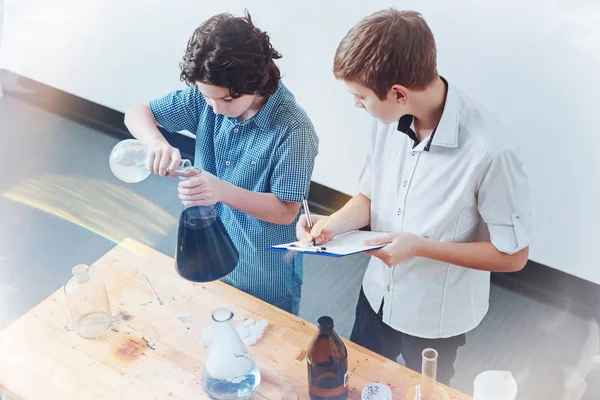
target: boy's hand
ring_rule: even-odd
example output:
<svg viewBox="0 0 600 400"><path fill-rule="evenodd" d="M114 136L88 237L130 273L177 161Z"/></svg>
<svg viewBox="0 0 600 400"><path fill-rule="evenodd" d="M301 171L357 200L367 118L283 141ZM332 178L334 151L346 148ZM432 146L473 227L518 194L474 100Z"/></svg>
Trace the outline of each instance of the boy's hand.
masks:
<svg viewBox="0 0 600 400"><path fill-rule="evenodd" d="M308 244L315 238L315 245L321 245L330 241L336 235L332 228L331 219L326 216L311 214L311 218L314 225L312 231L309 231L306 214L302 214L299 220L296 227L297 238L303 243Z"/></svg>
<svg viewBox="0 0 600 400"><path fill-rule="evenodd" d="M228 190L232 184L219 179L203 169L198 177L188 180L180 182L178 188L179 198L181 199L184 206L191 206L195 205L204 206L211 206L218 202L223 202L228 195Z"/></svg>
<svg viewBox="0 0 600 400"><path fill-rule="evenodd" d="M383 248L367 252L369 254L378 258L390 267L394 266L408 258L418 256L420 245L427 239L410 233L401 232L399 233L392 233L364 241L364 244L369 246L386 245Z"/></svg>
<svg viewBox="0 0 600 400"><path fill-rule="evenodd" d="M179 150L171 146L165 140L159 139L161 140L154 140L148 143L148 152L147 165L150 172L162 176L167 176L167 170L168 172L168 176L173 177L177 176L176 172L181 160L181 156Z"/></svg>

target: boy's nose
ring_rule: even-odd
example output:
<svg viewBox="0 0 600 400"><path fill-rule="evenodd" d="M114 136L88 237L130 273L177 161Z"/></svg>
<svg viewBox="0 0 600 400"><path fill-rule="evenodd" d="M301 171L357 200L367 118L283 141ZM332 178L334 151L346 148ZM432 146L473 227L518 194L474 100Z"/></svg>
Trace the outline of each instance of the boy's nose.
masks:
<svg viewBox="0 0 600 400"><path fill-rule="evenodd" d="M213 108L213 112L216 114L222 114L222 110L220 106L217 106L216 104L211 108Z"/></svg>

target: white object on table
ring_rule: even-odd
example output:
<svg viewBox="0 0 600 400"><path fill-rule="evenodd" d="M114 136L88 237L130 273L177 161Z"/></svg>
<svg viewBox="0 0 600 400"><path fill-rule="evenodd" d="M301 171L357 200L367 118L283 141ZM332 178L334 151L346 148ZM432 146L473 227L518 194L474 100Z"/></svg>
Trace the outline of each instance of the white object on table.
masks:
<svg viewBox="0 0 600 400"><path fill-rule="evenodd" d="M507 371L486 371L481 373L475 378L474 385L474 391L473 400L515 400L518 389L517 384L511 372Z"/></svg>
<svg viewBox="0 0 600 400"><path fill-rule="evenodd" d="M372 383L365 386L362 391L361 396L361 400L392 400L392 393L389 387L381 383Z"/></svg>

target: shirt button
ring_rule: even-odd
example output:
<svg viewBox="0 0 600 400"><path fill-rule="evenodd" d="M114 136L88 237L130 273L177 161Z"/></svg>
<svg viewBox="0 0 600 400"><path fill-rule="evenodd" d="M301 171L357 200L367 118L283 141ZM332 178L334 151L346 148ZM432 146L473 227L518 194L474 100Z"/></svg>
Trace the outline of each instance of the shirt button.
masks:
<svg viewBox="0 0 600 400"><path fill-rule="evenodd" d="M401 215L402 211L402 209L400 208L398 208L397 213L398 216Z"/></svg>
<svg viewBox="0 0 600 400"><path fill-rule="evenodd" d="M403 187L406 187L408 183L408 181L406 180L404 180L403 185Z"/></svg>
<svg viewBox="0 0 600 400"><path fill-rule="evenodd" d="M252 161L251 163L252 165L256 165L256 161Z"/></svg>
<svg viewBox="0 0 600 400"><path fill-rule="evenodd" d="M230 165L230 161L229 160L224 163L228 166Z"/></svg>
<svg viewBox="0 0 600 400"><path fill-rule="evenodd" d="M412 156L415 156L416 154L417 153L413 151L412 154Z"/></svg>
<svg viewBox="0 0 600 400"><path fill-rule="evenodd" d="M235 127L237 128L234 128L233 132L234 130L234 133L238 133L239 129L240 128Z"/></svg>

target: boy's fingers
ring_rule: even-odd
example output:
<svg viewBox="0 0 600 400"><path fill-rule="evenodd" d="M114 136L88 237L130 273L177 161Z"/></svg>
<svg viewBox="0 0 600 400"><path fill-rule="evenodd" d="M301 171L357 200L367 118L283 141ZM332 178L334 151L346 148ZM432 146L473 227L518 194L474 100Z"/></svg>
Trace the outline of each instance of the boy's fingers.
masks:
<svg viewBox="0 0 600 400"><path fill-rule="evenodd" d="M307 223L306 214L302 214L299 218L297 225L302 227L306 227Z"/></svg>
<svg viewBox="0 0 600 400"><path fill-rule="evenodd" d="M168 168L169 173L167 174L170 176L177 176L177 170L179 166L180 161L176 158L172 156L170 164Z"/></svg>
<svg viewBox="0 0 600 400"><path fill-rule="evenodd" d="M306 232L304 232L299 238L300 242L304 244L308 244L312 242L313 238L311 235Z"/></svg>
<svg viewBox="0 0 600 400"><path fill-rule="evenodd" d="M159 174L160 169L160 165L162 157L162 155L161 153L157 153L154 155L153 166L153 173L158 174Z"/></svg>
<svg viewBox="0 0 600 400"><path fill-rule="evenodd" d="M192 188L200 186L204 183L204 179L201 177L196 177L198 178L194 178L180 182L178 186L181 188Z"/></svg>
<svg viewBox="0 0 600 400"><path fill-rule="evenodd" d="M304 213L299 219L296 228L296 233L297 237L301 242L306 244L311 242L313 238L308 231L308 226L306 216Z"/></svg>
<svg viewBox="0 0 600 400"><path fill-rule="evenodd" d="M163 156L161 159L159 169L159 175L162 176L166 176L167 174L167 170L169 166L170 162L170 158Z"/></svg>
<svg viewBox="0 0 600 400"><path fill-rule="evenodd" d="M327 239L322 236L318 236L314 238L315 244L316 245L321 245L329 241Z"/></svg>
<svg viewBox="0 0 600 400"><path fill-rule="evenodd" d="M154 158L155 158L154 154L150 153L149 152L146 161L146 166L151 173L154 173Z"/></svg>
<svg viewBox="0 0 600 400"><path fill-rule="evenodd" d="M322 221L324 220L322 220L320 221L314 225L310 233L312 236L312 237L316 238L322 234L323 229L323 225Z"/></svg>
<svg viewBox="0 0 600 400"><path fill-rule="evenodd" d="M297 224L296 223L296 228L297 234L299 234L303 232L307 232L308 231L307 226L307 221L304 213L299 218Z"/></svg>
<svg viewBox="0 0 600 400"><path fill-rule="evenodd" d="M369 239L364 241L364 244L368 246L373 246L384 245L389 243L393 241L393 239L392 235L386 234L388 235L383 235L375 238Z"/></svg>

